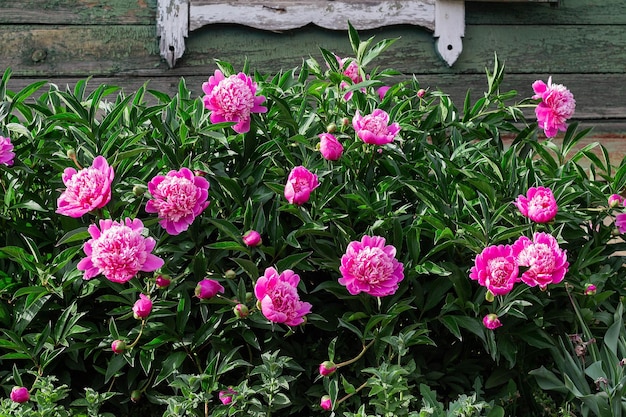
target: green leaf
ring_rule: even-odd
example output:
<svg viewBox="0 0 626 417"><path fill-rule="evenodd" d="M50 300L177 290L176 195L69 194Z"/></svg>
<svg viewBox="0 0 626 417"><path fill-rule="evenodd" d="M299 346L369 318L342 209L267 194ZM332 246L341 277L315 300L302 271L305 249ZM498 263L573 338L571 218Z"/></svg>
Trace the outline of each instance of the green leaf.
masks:
<svg viewBox="0 0 626 417"><path fill-rule="evenodd" d="M161 370L157 376L153 385L154 386L158 385L173 374L178 371L186 357L187 356L185 352L174 352L167 357L163 362L161 366Z"/></svg>

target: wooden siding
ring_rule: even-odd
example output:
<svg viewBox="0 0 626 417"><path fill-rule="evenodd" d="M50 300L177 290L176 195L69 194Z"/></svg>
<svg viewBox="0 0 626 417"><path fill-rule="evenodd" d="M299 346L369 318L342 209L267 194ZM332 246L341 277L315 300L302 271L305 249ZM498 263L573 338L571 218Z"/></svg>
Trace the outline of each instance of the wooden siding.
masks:
<svg viewBox="0 0 626 417"><path fill-rule="evenodd" d="M131 91L149 79L152 88L173 93L180 77L184 75L189 86L199 95L201 83L215 70L214 59L230 61L237 69L247 58L252 69L270 73L297 66L310 54L319 59L319 46L335 51L340 55L350 55L346 32L327 30L312 26L276 33L234 25L210 25L191 32L186 43L187 51L173 70L159 57L155 23L156 0L26 0L16 1L0 0L0 70L10 66L14 73L10 86L14 90L36 80L47 78L58 85L73 84L77 79L92 76L91 85L104 82L121 86ZM401 38L376 64L397 69L409 76L415 74L423 86L448 91L459 105L465 90L469 88L478 96L486 86L484 70L492 64L494 50L507 65L504 88L517 90L524 96L531 95L531 82L552 76L554 81L568 86L576 94L577 105L576 119L597 125L599 130L621 134L626 132L626 3L622 0L561 0L559 5L538 2L506 3L467 1L466 6L466 25L462 54L451 69L436 55L431 31L413 26L401 25L361 32L363 37Z"/></svg>

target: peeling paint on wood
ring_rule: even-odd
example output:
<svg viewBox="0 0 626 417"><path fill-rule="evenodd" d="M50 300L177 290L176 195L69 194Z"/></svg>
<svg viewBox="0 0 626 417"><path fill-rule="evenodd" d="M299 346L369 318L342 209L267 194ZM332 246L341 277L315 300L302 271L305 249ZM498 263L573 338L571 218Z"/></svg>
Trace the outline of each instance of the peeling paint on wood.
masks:
<svg viewBox="0 0 626 417"><path fill-rule="evenodd" d="M130 24L153 25L156 13L156 0L28 0L10 1L0 0L0 24L80 24L93 25Z"/></svg>

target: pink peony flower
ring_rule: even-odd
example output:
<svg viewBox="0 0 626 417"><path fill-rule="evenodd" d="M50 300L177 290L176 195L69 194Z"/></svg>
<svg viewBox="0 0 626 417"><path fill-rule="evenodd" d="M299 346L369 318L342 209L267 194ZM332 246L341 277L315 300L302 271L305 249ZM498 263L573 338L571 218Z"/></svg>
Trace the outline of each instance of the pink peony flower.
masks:
<svg viewBox="0 0 626 417"><path fill-rule="evenodd" d="M114 176L114 171L103 156L96 156L91 167L82 169L78 171L71 167L65 169L62 176L66 189L57 200L57 213L75 218L77 218L95 209L104 207L111 200L111 186Z"/></svg>
<svg viewBox="0 0 626 417"><path fill-rule="evenodd" d="M10 399L14 402L19 403L23 403L29 401L30 397L29 390L25 387L14 386L11 391L10 395Z"/></svg>
<svg viewBox="0 0 626 417"><path fill-rule="evenodd" d="M116 354L120 354L124 352L126 349L126 344L124 341L120 340L116 340L112 342L111 347L112 351Z"/></svg>
<svg viewBox="0 0 626 417"><path fill-rule="evenodd" d="M385 238L378 236L370 236L364 235L360 241L354 241L349 244L345 253L341 259L340 271L343 277L338 280L340 284L345 285L350 294L354 295L364 292L377 297L387 296L395 293L404 277L403 264L395 259L396 249L393 245L385 245Z"/></svg>
<svg viewBox="0 0 626 417"><path fill-rule="evenodd" d="M186 230L194 220L210 204L207 200L208 196L209 182L203 177L194 175L192 171L186 168L182 168L178 171L172 170L168 172L166 176L158 175L151 180L148 185L148 190L153 197L146 205L146 213L157 213L160 219L159 224L171 235L177 235Z"/></svg>
<svg viewBox="0 0 626 417"><path fill-rule="evenodd" d="M527 196L519 195L515 202L515 203L522 215L537 223L546 223L552 221L556 216L558 209L557 203L552 191L548 188L540 186L541 187L532 187L528 189Z"/></svg>
<svg viewBox="0 0 626 417"><path fill-rule="evenodd" d="M267 108L261 105L265 100L265 96L256 96L257 84L248 76L241 72L236 75L232 75L226 78L220 70L216 70L213 76L209 78L208 82L203 83L202 88L206 95L203 98L204 106L211 111L210 120L213 123L228 122L237 122L232 128L238 133L247 133L250 129L250 123L251 113L263 113L267 112Z"/></svg>
<svg viewBox="0 0 626 417"><path fill-rule="evenodd" d="M223 405L229 405L233 402L233 398L237 393L232 387L228 387L227 390L225 390L219 391L218 396L219 400L221 401Z"/></svg>
<svg viewBox="0 0 626 417"><path fill-rule="evenodd" d="M358 64L353 58L345 58L343 59L336 55L339 66L343 71L343 75L347 77L351 80L353 84L357 84L363 81L363 77L361 76ZM353 92L349 91L344 94L343 98L347 101L351 99ZM349 85L345 80L340 83L340 89L345 89L349 87ZM366 92L365 88L362 88L361 91Z"/></svg>
<svg viewBox="0 0 626 417"><path fill-rule="evenodd" d="M379 99L382 101L384 98L387 92L391 87L389 86L383 86L379 88L376 91L379 96Z"/></svg>
<svg viewBox="0 0 626 417"><path fill-rule="evenodd" d="M293 204L300 205L304 204L309 200L310 194L313 190L319 186L318 177L303 166L298 166L293 168L288 177L287 183L284 191L284 195L288 202Z"/></svg>
<svg viewBox="0 0 626 417"><path fill-rule="evenodd" d="M483 319L483 323L486 328L490 330L493 330L497 328L502 326L502 324L497 315L493 313L491 313L486 315Z"/></svg>
<svg viewBox="0 0 626 417"><path fill-rule="evenodd" d="M503 295L508 293L512 290L515 283L519 281L519 271L516 258L510 245L493 245L484 249L475 259L475 264L470 271L469 277L488 289L494 295Z"/></svg>
<svg viewBox="0 0 626 417"><path fill-rule="evenodd" d="M218 281L206 278L197 283L195 290L195 295L200 299L209 299L214 297L219 293L224 293L224 288Z"/></svg>
<svg viewBox="0 0 626 417"><path fill-rule="evenodd" d="M530 286L540 286L541 289L545 289L548 284L555 284L562 281L568 269L569 265L567 261L566 251L560 248L557 241L552 235L542 232L538 232L533 235L533 241L524 236L520 237L513 245L513 252L516 257L518 266L528 268L522 273L521 280Z"/></svg>
<svg viewBox="0 0 626 417"><path fill-rule="evenodd" d="M620 206L624 204L624 199L621 195L617 194L612 194L608 199L608 206L611 208L615 208Z"/></svg>
<svg viewBox="0 0 626 417"><path fill-rule="evenodd" d="M149 316L151 312L153 304L150 298L144 294L140 294L140 298L135 302L132 309L133 313L135 319L143 319Z"/></svg>
<svg viewBox="0 0 626 417"><path fill-rule="evenodd" d="M615 220L615 224L618 229L620 233L626 233L626 213L619 213L618 215L617 213Z"/></svg>
<svg viewBox="0 0 626 417"><path fill-rule="evenodd" d="M325 410L331 410L332 406L332 404L330 396L326 395L325 395L321 397L320 403L320 407Z"/></svg>
<svg viewBox="0 0 626 417"><path fill-rule="evenodd" d="M260 304L260 308L264 316L272 322L279 323L283 323L289 326L296 326L304 323L304 316L309 313L312 307L310 303L301 301L297 289L298 284L300 280L299 276L291 270L286 270L280 274L272 267L266 269L264 275L257 280L254 290L256 297Z"/></svg>
<svg viewBox="0 0 626 417"><path fill-rule="evenodd" d="M532 87L535 93L532 99L541 99L535 110L539 127L543 129L546 137L555 137L559 130L566 131L567 127L566 120L573 116L575 109L575 101L572 93L564 86L560 84L553 84L550 76L547 86L543 81L538 80L533 83Z"/></svg>
<svg viewBox="0 0 626 417"><path fill-rule="evenodd" d="M251 247L255 247L261 244L262 244L262 238L260 234L255 230L250 230L244 234L242 238L243 242L248 246Z"/></svg>
<svg viewBox="0 0 626 417"><path fill-rule="evenodd" d="M398 123L389 124L389 115L384 111L380 109L375 109L370 115L362 116L360 115L358 109L353 118L352 123L358 137L367 144L382 145L392 142L400 130L400 127Z"/></svg>
<svg viewBox="0 0 626 417"><path fill-rule="evenodd" d="M14 147L11 142L10 138L0 136L0 164L8 166L12 166L14 162L15 155L13 151Z"/></svg>
<svg viewBox="0 0 626 417"><path fill-rule="evenodd" d="M139 219L126 218L124 223L110 220L99 220L100 229L95 225L90 225L88 229L91 239L85 243L83 249L87 257L82 259L76 267L84 272L83 279L88 280L99 274L103 274L108 279L113 282L124 283L130 280L141 271L146 272L152 272L163 266L164 260L150 253L154 248L156 243L153 238L142 236L143 224Z"/></svg>
<svg viewBox="0 0 626 417"><path fill-rule="evenodd" d="M323 361L319 366L319 374L322 376L329 376L333 374L337 369L337 367L335 363L331 361Z"/></svg>
<svg viewBox="0 0 626 417"><path fill-rule="evenodd" d="M320 138L320 146L319 148L322 155L325 159L333 161L338 160L342 155L344 149L342 145L335 136L329 133L323 133L318 135Z"/></svg>

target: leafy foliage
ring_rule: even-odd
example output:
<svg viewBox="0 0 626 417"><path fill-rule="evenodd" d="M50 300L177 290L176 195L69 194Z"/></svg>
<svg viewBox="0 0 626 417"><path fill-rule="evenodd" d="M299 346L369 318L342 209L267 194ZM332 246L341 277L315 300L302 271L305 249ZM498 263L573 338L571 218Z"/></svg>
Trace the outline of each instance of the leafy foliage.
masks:
<svg viewBox="0 0 626 417"><path fill-rule="evenodd" d="M499 91L505 68L497 58L487 75L488 91L474 102L469 93L459 109L444 92L430 90L392 70L369 67L394 41L363 41L352 27L348 34L363 81L353 85L331 51L321 50L325 63L309 59L299 67L272 75L252 75L266 99L267 113L253 114L250 132L236 135L229 123L212 124L200 98L192 96L183 78L174 97L144 86L129 95L112 85L91 86L85 79L69 90L39 81L17 92L8 90L9 69L0 82L0 135L11 137L17 158L13 167L0 166L0 381L7 394L13 385L29 386L32 401L21 405L2 399L2 411L17 416L113 415L216 416L310 415L320 413L319 397L329 394L335 415L355 416L480 415L556 415L557 408L582 410L584 415L621 415L623 376L616 362L624 354L621 306L624 243L614 230L608 195L624 191L626 166L613 166L602 144L580 145L588 132L572 122L559 143L541 139L526 112L536 104L530 100L514 101L518 93ZM492 302L467 276L475 256L489 245L506 244L537 231L552 233L567 251L570 268L564 282L543 290L522 286ZM139 217L157 242L155 254L167 260L162 270L118 285L101 276L85 282L77 267L89 226L104 218L119 220ZM381 298L350 294L338 282L340 259L349 243L366 234L383 236L404 265L404 278L395 294ZM201 174L210 182L209 206L182 235L169 236L143 208L150 197L146 185L154 176L184 167ZM76 219L55 213L65 167L88 166L97 155L103 155L115 170L112 201L102 209ZM253 293L255 280L269 267L293 270L301 276L300 295L314 306L304 325L295 328L269 323L257 308ZM366 114L382 108L403 128L393 143L380 147L358 140L350 122L357 111ZM550 186L560 206L556 219L549 224L533 224L519 214L512 202L530 186ZM303 206L290 205L282 195L289 170L300 164L319 175L320 185ZM318 151L318 133L333 132L345 148L337 162L326 161ZM225 286L224 295L201 301L192 295L197 282L208 277ZM581 333L585 342L604 334L604 344L572 357L567 334ZM131 308L140 293L149 294L155 305L150 316L142 323L133 318ZM343 364L332 377L317 376L318 364L328 359ZM491 332L482 325L482 316L494 312L502 318L503 326ZM262 245L246 247L241 236L251 228L262 233ZM123 354L114 354L109 346L118 338L132 345ZM228 406L219 402L217 393L230 387L236 392ZM158 274L169 275L172 284L159 289L154 281ZM251 314L237 318L232 307L244 303ZM226 76L237 73L227 62L216 62ZM598 393L593 386L601 376L608 381ZM586 283L596 285L597 293L585 296ZM391 87L381 99L376 90L382 86Z"/></svg>

